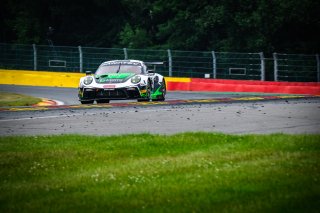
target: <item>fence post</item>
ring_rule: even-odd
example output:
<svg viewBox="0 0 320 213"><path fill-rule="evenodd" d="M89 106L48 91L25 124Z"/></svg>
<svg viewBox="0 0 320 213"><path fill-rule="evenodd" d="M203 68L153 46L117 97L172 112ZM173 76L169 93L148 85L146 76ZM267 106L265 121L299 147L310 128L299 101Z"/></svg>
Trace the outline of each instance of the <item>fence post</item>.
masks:
<svg viewBox="0 0 320 213"><path fill-rule="evenodd" d="M169 77L172 77L172 59L171 50L169 49L167 50L168 54L169 68Z"/></svg>
<svg viewBox="0 0 320 213"><path fill-rule="evenodd" d="M277 57L277 53L273 53L274 67L274 81L278 81L278 64Z"/></svg>
<svg viewBox="0 0 320 213"><path fill-rule="evenodd" d="M34 70L37 70L37 51L36 46L37 45L33 44L33 54L34 66Z"/></svg>
<svg viewBox="0 0 320 213"><path fill-rule="evenodd" d="M80 46L78 46L79 52L79 65L80 73L84 72L83 71L83 56L82 47Z"/></svg>
<svg viewBox="0 0 320 213"><path fill-rule="evenodd" d="M265 81L265 60L263 52L260 52L259 55L260 55L261 65L261 81Z"/></svg>
<svg viewBox="0 0 320 213"><path fill-rule="evenodd" d="M128 58L127 48L123 48L125 58L123 59L127 60Z"/></svg>
<svg viewBox="0 0 320 213"><path fill-rule="evenodd" d="M216 63L216 56L214 51L212 51L213 66L213 78L216 79L216 68L217 70Z"/></svg>
<svg viewBox="0 0 320 213"><path fill-rule="evenodd" d="M317 79L319 83L320 81L320 63L319 54L316 54L317 66Z"/></svg>

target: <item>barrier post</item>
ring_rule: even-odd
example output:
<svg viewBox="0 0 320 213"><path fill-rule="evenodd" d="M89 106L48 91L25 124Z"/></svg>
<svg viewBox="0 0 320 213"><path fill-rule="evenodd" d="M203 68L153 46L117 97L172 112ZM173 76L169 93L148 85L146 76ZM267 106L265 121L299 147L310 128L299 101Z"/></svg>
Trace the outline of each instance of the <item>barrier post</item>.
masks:
<svg viewBox="0 0 320 213"><path fill-rule="evenodd" d="M33 54L34 66L34 70L37 70L37 51L36 46L37 45L33 44Z"/></svg>
<svg viewBox="0 0 320 213"><path fill-rule="evenodd" d="M172 59L171 50L169 49L167 50L168 54L169 68L169 77L172 77Z"/></svg>
<svg viewBox="0 0 320 213"><path fill-rule="evenodd" d="M79 65L80 73L84 72L83 71L83 56L82 47L80 46L78 46L79 52Z"/></svg>
<svg viewBox="0 0 320 213"><path fill-rule="evenodd" d="M278 66L277 57L277 53L273 53L274 67L274 81L278 81Z"/></svg>
<svg viewBox="0 0 320 213"><path fill-rule="evenodd" d="M265 81L265 60L263 52L260 52L259 55L260 55L261 65L261 81Z"/></svg>
<svg viewBox="0 0 320 213"><path fill-rule="evenodd" d="M216 68L217 70L216 63L216 56L214 51L212 51L213 66L213 78L216 79Z"/></svg>
<svg viewBox="0 0 320 213"><path fill-rule="evenodd" d="M128 58L127 48L123 48L124 54L124 55L125 58L123 59L127 60Z"/></svg>
<svg viewBox="0 0 320 213"><path fill-rule="evenodd" d="M317 81L320 82L320 63L319 54L316 54L317 66Z"/></svg>

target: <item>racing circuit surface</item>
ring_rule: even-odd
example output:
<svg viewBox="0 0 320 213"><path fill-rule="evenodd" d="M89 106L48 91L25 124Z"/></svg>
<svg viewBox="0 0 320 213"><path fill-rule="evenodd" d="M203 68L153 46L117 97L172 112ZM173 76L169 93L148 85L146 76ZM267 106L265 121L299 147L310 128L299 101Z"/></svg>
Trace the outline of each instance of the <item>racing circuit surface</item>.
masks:
<svg viewBox="0 0 320 213"><path fill-rule="evenodd" d="M305 98L295 99L287 97L278 100L260 101L212 102L208 103L203 102L169 105L135 105L123 107L109 107L102 105L98 108L63 108L47 110L21 111L0 111L0 135L75 134L106 135L137 133L173 134L188 131L222 132L235 134L268 133L320 133L320 98ZM14 92L61 101L68 105L78 104L77 89L47 87L37 87L0 85L0 91ZM183 100L240 97L248 97L249 94L207 93L183 92L168 92L166 100Z"/></svg>

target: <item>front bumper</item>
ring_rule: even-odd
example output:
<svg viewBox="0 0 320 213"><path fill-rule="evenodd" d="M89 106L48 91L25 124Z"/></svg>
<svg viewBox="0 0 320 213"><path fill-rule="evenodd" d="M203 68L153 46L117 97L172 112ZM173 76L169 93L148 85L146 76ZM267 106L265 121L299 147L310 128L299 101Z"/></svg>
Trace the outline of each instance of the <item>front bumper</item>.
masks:
<svg viewBox="0 0 320 213"><path fill-rule="evenodd" d="M120 88L109 89L99 88L87 88L83 87L85 88L79 88L79 97L80 101L87 100L111 100L132 99L140 99L145 98L147 97L146 90L147 89L143 88L139 89L138 87Z"/></svg>

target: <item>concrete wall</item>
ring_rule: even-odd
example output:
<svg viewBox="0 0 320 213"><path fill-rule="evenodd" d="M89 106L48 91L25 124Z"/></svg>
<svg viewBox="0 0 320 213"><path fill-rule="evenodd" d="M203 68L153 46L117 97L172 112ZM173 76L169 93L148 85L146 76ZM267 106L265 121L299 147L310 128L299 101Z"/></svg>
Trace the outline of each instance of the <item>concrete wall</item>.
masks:
<svg viewBox="0 0 320 213"><path fill-rule="evenodd" d="M253 92L270 93L297 94L320 95L320 83L289 82L268 82L262 81L240 80L207 79L191 78L178 78L166 77L167 86L168 90L175 91L179 90L182 91L197 91L220 92ZM70 88L77 88L78 86L80 77L84 76L84 73L51 72L43 71L12 70L0 70L1 77L0 80L0 84L22 85L37 86L65 87Z"/></svg>

